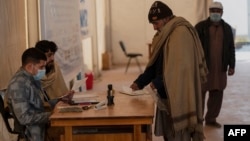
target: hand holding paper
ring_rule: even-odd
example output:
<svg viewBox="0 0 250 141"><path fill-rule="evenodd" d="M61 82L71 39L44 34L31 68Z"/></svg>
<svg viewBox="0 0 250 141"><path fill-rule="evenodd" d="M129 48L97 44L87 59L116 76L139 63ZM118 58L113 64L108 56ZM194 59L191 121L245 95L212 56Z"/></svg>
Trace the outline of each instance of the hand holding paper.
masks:
<svg viewBox="0 0 250 141"><path fill-rule="evenodd" d="M60 97L59 96L59 100L65 102L69 102L72 98L75 92L72 90L70 91L66 94Z"/></svg>
<svg viewBox="0 0 250 141"><path fill-rule="evenodd" d="M146 89L138 90L134 90L131 88L127 86L123 86L121 91L120 92L124 94L133 95L133 96L138 95L149 94L149 93Z"/></svg>

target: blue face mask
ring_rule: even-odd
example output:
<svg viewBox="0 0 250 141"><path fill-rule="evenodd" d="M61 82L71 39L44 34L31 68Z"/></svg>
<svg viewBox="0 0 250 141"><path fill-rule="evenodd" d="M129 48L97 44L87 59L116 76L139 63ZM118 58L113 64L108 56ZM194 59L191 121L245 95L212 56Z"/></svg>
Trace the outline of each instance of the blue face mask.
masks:
<svg viewBox="0 0 250 141"><path fill-rule="evenodd" d="M210 13L210 17L211 21L215 22L219 22L221 19L221 14L219 13Z"/></svg>
<svg viewBox="0 0 250 141"><path fill-rule="evenodd" d="M45 75L45 71L46 73L45 69L39 69L37 74L34 76L33 76L35 80L39 80L43 78Z"/></svg>

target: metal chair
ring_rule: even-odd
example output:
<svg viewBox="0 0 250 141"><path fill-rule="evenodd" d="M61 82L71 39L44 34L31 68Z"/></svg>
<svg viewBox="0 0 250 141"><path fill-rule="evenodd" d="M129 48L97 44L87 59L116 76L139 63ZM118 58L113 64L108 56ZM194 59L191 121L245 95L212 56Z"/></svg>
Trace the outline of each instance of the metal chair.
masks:
<svg viewBox="0 0 250 141"><path fill-rule="evenodd" d="M17 141L21 141L19 140L24 139L24 141L29 141L28 137L25 134L25 126L20 124L17 119L13 112L11 111L12 107L6 108L4 108L4 101L2 96L1 95L0 102L0 106L1 114L7 129L9 133L13 134L17 134L18 136ZM46 127L45 138L48 141L54 141L54 139L49 136L47 128L49 127ZM11 120L11 117L14 121L14 128L11 128L9 121L10 118ZM0 92L3 93L1 90Z"/></svg>
<svg viewBox="0 0 250 141"><path fill-rule="evenodd" d="M2 117L3 120L7 130L8 130L9 133L18 135L17 141L19 141L24 138L24 139L28 140L27 139L25 136L24 131L19 131L21 132L14 130L16 129L12 128L9 122L9 119L14 119L15 122L15 119L12 114L11 115L9 111L7 107L6 109L4 106L4 102L2 94L1 93L0 100L0 110ZM1 92L2 93L3 93L2 89Z"/></svg>
<svg viewBox="0 0 250 141"><path fill-rule="evenodd" d="M142 56L144 56L140 53L127 53L126 48L123 42L124 41L119 41L120 46L126 57L129 58L126 68L125 73L126 73L130 64L132 58L134 58L135 59L140 71L141 73L142 71L139 61L137 57Z"/></svg>

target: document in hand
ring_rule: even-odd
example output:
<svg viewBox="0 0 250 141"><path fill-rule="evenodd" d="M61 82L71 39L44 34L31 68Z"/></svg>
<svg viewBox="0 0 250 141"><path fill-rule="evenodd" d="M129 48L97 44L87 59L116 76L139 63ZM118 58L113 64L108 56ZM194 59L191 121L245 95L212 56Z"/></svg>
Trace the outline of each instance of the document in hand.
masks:
<svg viewBox="0 0 250 141"><path fill-rule="evenodd" d="M74 90L75 92L79 91L79 88L82 87L82 86L86 81L87 78L82 79L84 80L71 80L70 83L70 90Z"/></svg>
<svg viewBox="0 0 250 141"><path fill-rule="evenodd" d="M138 90L133 91L130 87L126 86L123 86L121 91L120 92L120 93L129 95L133 96L140 95L149 94L149 93L146 89Z"/></svg>

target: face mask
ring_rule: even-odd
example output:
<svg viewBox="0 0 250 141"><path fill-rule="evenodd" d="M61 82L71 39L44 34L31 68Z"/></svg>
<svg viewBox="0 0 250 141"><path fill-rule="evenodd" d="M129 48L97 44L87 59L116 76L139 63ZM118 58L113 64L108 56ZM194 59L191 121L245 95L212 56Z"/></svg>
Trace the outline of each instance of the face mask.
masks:
<svg viewBox="0 0 250 141"><path fill-rule="evenodd" d="M219 13L210 13L210 17L211 21L215 22L219 22L221 19L221 14Z"/></svg>
<svg viewBox="0 0 250 141"><path fill-rule="evenodd" d="M39 69L38 72L34 77L35 80L39 80L43 78L45 75L45 71L46 73L45 69Z"/></svg>

